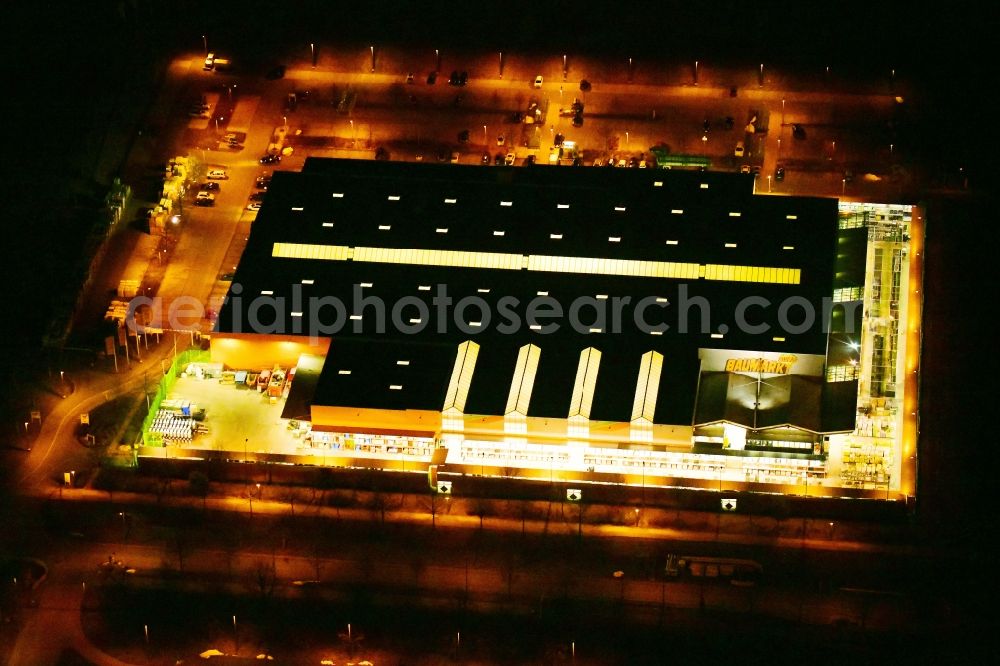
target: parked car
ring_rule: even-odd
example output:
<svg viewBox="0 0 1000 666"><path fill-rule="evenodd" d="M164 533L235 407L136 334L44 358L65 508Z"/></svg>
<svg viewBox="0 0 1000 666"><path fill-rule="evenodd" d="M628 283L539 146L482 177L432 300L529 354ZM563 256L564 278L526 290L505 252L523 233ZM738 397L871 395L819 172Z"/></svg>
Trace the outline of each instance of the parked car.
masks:
<svg viewBox="0 0 1000 666"><path fill-rule="evenodd" d="M543 82L543 76L541 75L537 75L534 80L534 88L538 89L542 88Z"/></svg>
<svg viewBox="0 0 1000 666"><path fill-rule="evenodd" d="M775 180L779 182L783 181L785 177L785 166L777 166L775 173Z"/></svg>
<svg viewBox="0 0 1000 666"><path fill-rule="evenodd" d="M263 175L256 178L255 184L256 188L262 190L267 190L271 181L271 176Z"/></svg>
<svg viewBox="0 0 1000 666"><path fill-rule="evenodd" d="M802 140L806 138L806 133L805 128L798 124L792 124L792 134L794 139Z"/></svg>
<svg viewBox="0 0 1000 666"><path fill-rule="evenodd" d="M501 134L497 136L496 143L497 146L504 146L505 144L505 135Z"/></svg>
<svg viewBox="0 0 1000 666"><path fill-rule="evenodd" d="M208 192L199 192L196 197L195 204L199 206L213 206L215 202L215 195Z"/></svg>
<svg viewBox="0 0 1000 666"><path fill-rule="evenodd" d="M510 150L507 154L505 158L505 164L509 166L514 164L516 157L514 152Z"/></svg>
<svg viewBox="0 0 1000 666"><path fill-rule="evenodd" d="M209 52L206 56L203 67L204 71L209 71L213 69L214 65L215 57L215 52Z"/></svg>
<svg viewBox="0 0 1000 666"><path fill-rule="evenodd" d="M220 185L218 182L214 182L210 181L211 182L205 182L200 185L200 190L205 191L220 191Z"/></svg>
<svg viewBox="0 0 1000 666"><path fill-rule="evenodd" d="M735 147L734 152L735 157L743 157L745 153L744 141L738 141Z"/></svg>
<svg viewBox="0 0 1000 666"><path fill-rule="evenodd" d="M577 113L573 118L571 122L573 127L578 127L576 128L582 127L584 121L582 114Z"/></svg>
<svg viewBox="0 0 1000 666"><path fill-rule="evenodd" d="M228 175L226 171L222 169L210 169L207 174L206 177L211 180L221 180L228 179Z"/></svg>
<svg viewBox="0 0 1000 666"><path fill-rule="evenodd" d="M412 72L409 72L406 77L406 83L409 84L413 84L414 82L414 76Z"/></svg>
<svg viewBox="0 0 1000 666"><path fill-rule="evenodd" d="M280 154L266 154L259 159L259 164L272 164L280 162L281 158Z"/></svg>
<svg viewBox="0 0 1000 666"><path fill-rule="evenodd" d="M500 166L504 164L504 153L499 152L494 155L494 165Z"/></svg>
<svg viewBox="0 0 1000 666"><path fill-rule="evenodd" d="M262 203L258 201L253 201L248 204L247 209L251 211L259 211L262 205Z"/></svg>
<svg viewBox="0 0 1000 666"><path fill-rule="evenodd" d="M433 71L428 74L426 81L427 85L432 85L436 84L437 75L437 71Z"/></svg>
<svg viewBox="0 0 1000 666"><path fill-rule="evenodd" d="M489 165L491 161L491 157L489 153L487 152L482 153L481 162L484 165Z"/></svg>

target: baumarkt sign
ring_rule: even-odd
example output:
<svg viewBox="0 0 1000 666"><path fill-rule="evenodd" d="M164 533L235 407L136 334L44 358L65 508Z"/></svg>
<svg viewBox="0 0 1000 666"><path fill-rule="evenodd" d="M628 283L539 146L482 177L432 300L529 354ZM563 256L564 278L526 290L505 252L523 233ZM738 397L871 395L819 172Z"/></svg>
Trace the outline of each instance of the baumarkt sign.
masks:
<svg viewBox="0 0 1000 666"><path fill-rule="evenodd" d="M793 354L785 354L776 360L771 360L763 358L730 358L726 360L725 367L725 371L729 372L752 373L761 373L785 375L789 373L792 367L797 361L798 357Z"/></svg>
<svg viewBox="0 0 1000 666"><path fill-rule="evenodd" d="M823 376L825 359L822 355L769 351L700 348L701 372L726 372L757 376L805 375L819 377Z"/></svg>

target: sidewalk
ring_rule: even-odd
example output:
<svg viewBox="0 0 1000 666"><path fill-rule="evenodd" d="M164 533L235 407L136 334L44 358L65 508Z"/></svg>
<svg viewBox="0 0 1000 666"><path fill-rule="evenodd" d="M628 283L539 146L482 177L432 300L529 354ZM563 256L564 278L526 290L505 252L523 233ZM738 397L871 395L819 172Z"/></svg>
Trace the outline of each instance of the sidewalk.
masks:
<svg viewBox="0 0 1000 666"><path fill-rule="evenodd" d="M677 512L646 508L638 525L597 524L567 520L561 515L543 521L533 517L523 520L484 513L483 524L492 531L575 536L603 539L650 539L675 541L712 542L773 547L796 550L809 549L828 551L915 554L919 549L910 545L883 544L849 540L794 536L774 536L648 526L650 514L673 514ZM168 495L156 496L135 492L117 491L110 497L116 505L166 505L188 508L251 514L282 515L292 511L288 502L240 497L211 495L204 500L189 496ZM470 501L489 501L475 498L454 498L447 496L436 496L438 507L433 517L429 511L385 509L385 523L405 524L475 531L480 529L480 519ZM298 515L308 514L333 521L342 520L369 522L379 519L381 511L377 506L363 508L321 506L305 502L298 503ZM63 490L61 499L73 501L108 502L109 493L91 488ZM406 495L409 500L430 499L411 495ZM584 505L584 516L591 506ZM795 524L801 519L790 519Z"/></svg>

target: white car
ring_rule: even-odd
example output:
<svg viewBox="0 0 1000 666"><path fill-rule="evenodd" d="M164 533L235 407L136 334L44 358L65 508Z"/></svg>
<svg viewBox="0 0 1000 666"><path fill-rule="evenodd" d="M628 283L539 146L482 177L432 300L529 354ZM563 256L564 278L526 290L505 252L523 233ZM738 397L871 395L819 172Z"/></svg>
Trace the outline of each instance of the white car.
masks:
<svg viewBox="0 0 1000 666"><path fill-rule="evenodd" d="M213 69L214 66L215 56L214 52L209 52L206 56L204 63L203 69L207 71Z"/></svg>
<svg viewBox="0 0 1000 666"><path fill-rule="evenodd" d="M253 201L248 204L247 209L247 210L254 211L259 211L261 207L261 202Z"/></svg>
<svg viewBox="0 0 1000 666"><path fill-rule="evenodd" d="M539 75L535 77L534 82L534 88L538 89L542 88L543 82L543 75Z"/></svg>
<svg viewBox="0 0 1000 666"><path fill-rule="evenodd" d="M737 157L743 157L745 153L744 142L742 141L738 141L734 150L734 155Z"/></svg>
<svg viewBox="0 0 1000 666"><path fill-rule="evenodd" d="M210 169L207 174L206 178L213 180L220 180L229 179L226 171L222 169Z"/></svg>
<svg viewBox="0 0 1000 666"><path fill-rule="evenodd" d="M515 153L512 151L506 155L505 160L505 164L509 166L514 164L516 158Z"/></svg>

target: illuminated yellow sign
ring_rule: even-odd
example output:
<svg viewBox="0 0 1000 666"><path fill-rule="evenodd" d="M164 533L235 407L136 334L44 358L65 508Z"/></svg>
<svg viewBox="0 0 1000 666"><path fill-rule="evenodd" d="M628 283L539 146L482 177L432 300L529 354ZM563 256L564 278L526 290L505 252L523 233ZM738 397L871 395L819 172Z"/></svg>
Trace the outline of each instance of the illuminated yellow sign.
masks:
<svg viewBox="0 0 1000 666"><path fill-rule="evenodd" d="M728 372L746 372L751 373L788 374L798 359L796 355L792 354L784 354L777 360L769 360L761 358L731 358L726 360L725 369Z"/></svg>

